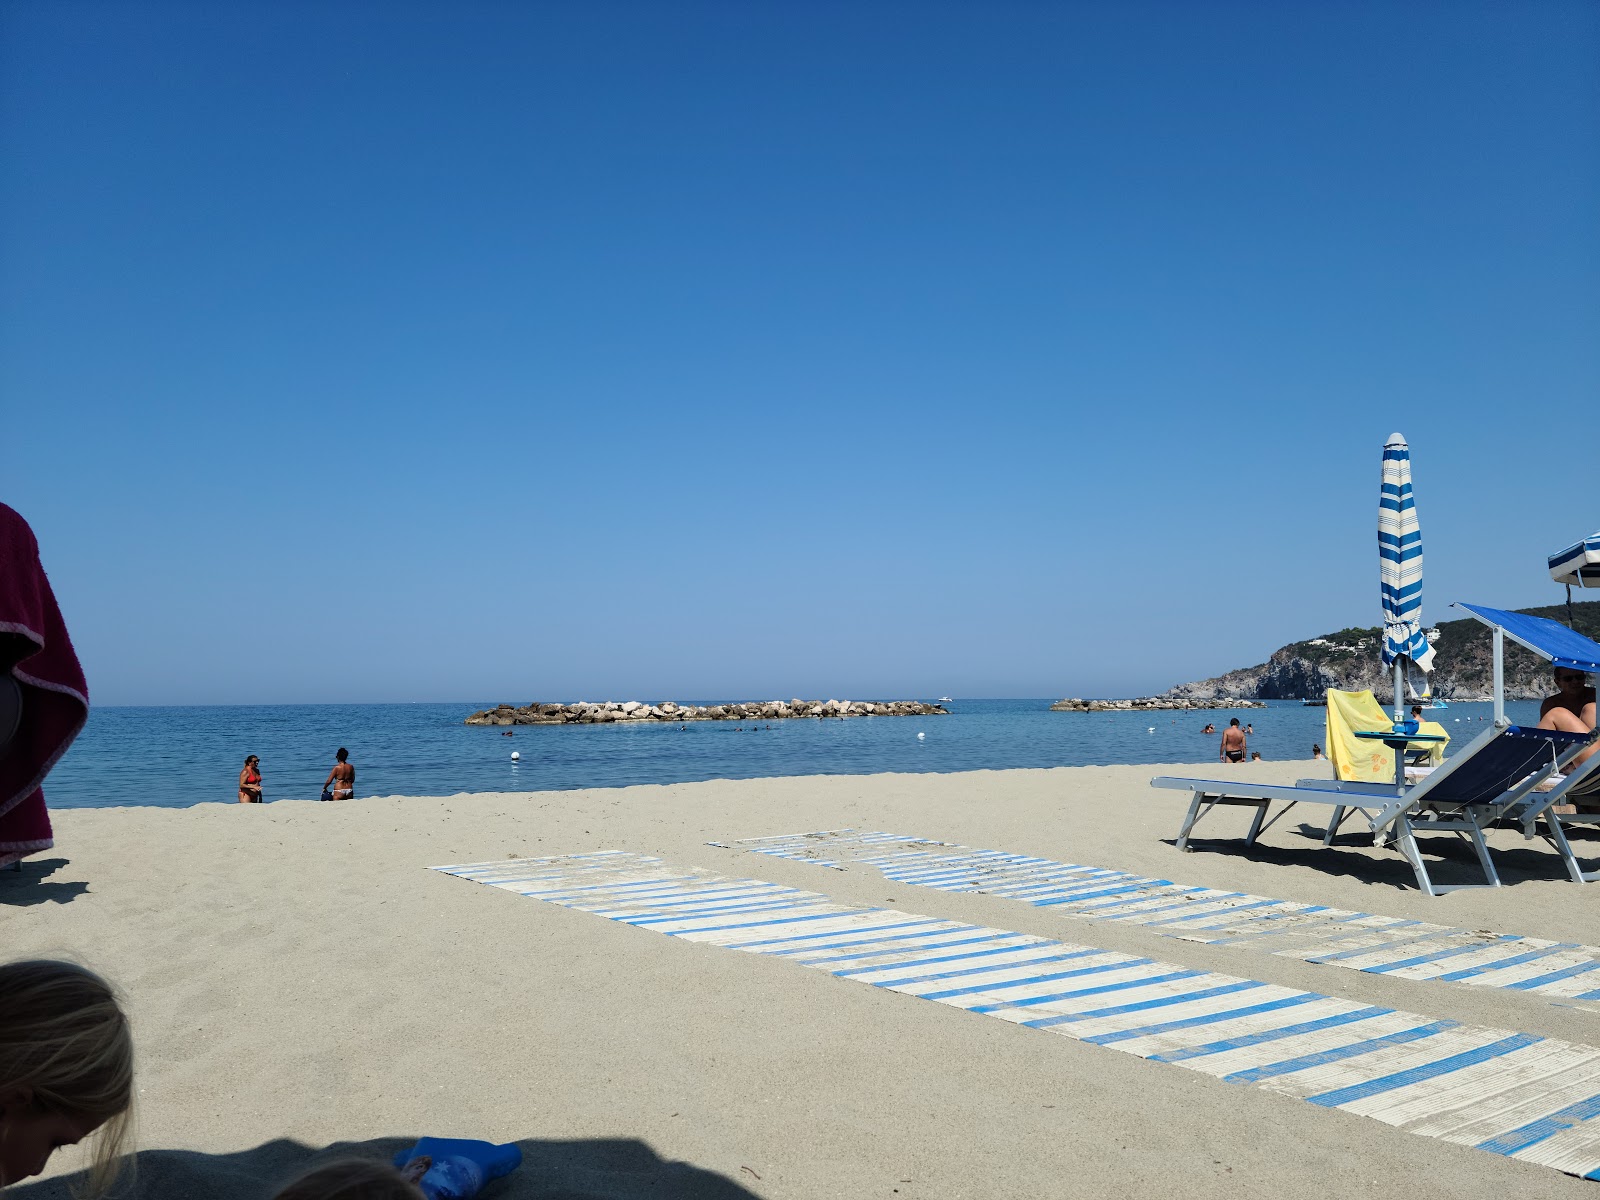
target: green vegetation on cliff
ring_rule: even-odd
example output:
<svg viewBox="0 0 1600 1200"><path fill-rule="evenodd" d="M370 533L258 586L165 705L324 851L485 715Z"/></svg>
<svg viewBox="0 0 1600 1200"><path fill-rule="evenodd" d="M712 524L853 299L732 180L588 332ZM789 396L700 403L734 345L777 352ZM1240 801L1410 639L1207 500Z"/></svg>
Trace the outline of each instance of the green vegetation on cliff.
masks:
<svg viewBox="0 0 1600 1200"><path fill-rule="evenodd" d="M1283 646L1265 663L1210 679L1173 688L1169 695L1196 698L1227 696L1258 699L1293 699L1319 696L1329 687L1351 690L1371 689L1382 699L1392 694L1392 675L1381 663L1382 627L1347 629ZM1492 638L1489 628L1471 617L1440 622L1434 639L1435 657L1430 683L1435 696L1482 699L1492 691ZM1549 666L1530 652L1507 641L1505 658L1505 678L1509 698L1535 698L1551 693ZM1572 605L1572 626L1579 632L1600 641L1600 601L1585 601ZM1568 624L1566 604L1515 610Z"/></svg>

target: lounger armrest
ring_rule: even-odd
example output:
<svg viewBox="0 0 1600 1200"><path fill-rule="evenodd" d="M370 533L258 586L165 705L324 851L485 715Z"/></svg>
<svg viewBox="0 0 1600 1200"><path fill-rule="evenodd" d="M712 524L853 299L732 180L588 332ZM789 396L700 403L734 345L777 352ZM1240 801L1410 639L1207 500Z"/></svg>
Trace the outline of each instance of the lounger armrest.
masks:
<svg viewBox="0 0 1600 1200"><path fill-rule="evenodd" d="M1151 780L1151 786L1168 789L1200 793L1217 797L1224 801L1285 801L1318 803L1343 806L1351 806L1351 798L1329 790L1324 786L1305 788L1288 785L1259 784L1238 780L1214 780L1174 777L1157 777ZM1325 785L1330 781L1316 780L1317 785Z"/></svg>
<svg viewBox="0 0 1600 1200"><path fill-rule="evenodd" d="M1396 795L1395 785L1391 783L1379 784L1357 781L1330 780L1321 778L1297 779L1295 787L1330 792L1357 798L1373 798L1394 799Z"/></svg>

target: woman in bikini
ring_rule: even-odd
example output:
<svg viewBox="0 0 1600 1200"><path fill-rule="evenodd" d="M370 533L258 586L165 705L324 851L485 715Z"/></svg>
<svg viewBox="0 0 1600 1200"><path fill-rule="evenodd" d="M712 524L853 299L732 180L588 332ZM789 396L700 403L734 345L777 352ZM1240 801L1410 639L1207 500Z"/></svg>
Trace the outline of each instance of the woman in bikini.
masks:
<svg viewBox="0 0 1600 1200"><path fill-rule="evenodd" d="M262 777L258 757L252 754L247 756L240 774L238 786L238 799L240 803L258 803L262 801L261 791Z"/></svg>
<svg viewBox="0 0 1600 1200"><path fill-rule="evenodd" d="M346 748L340 747L336 753L336 762L324 784L324 791L330 794L332 800L344 800L352 797L355 777L355 768L347 762L348 752Z"/></svg>

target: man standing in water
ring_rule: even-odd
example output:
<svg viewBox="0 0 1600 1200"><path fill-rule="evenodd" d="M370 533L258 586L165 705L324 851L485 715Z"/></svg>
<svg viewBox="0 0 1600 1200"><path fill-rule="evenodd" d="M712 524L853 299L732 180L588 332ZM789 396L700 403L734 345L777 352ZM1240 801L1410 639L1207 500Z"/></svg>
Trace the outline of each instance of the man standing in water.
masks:
<svg viewBox="0 0 1600 1200"><path fill-rule="evenodd" d="M1247 760L1247 746L1245 734L1240 728L1239 718L1232 718L1229 726L1222 734L1220 745L1220 760L1226 762L1241 763Z"/></svg>
<svg viewBox="0 0 1600 1200"><path fill-rule="evenodd" d="M348 750L341 746L336 753L336 762L324 784L324 793L331 792L330 799L337 801L352 798L355 778L355 769L348 761Z"/></svg>

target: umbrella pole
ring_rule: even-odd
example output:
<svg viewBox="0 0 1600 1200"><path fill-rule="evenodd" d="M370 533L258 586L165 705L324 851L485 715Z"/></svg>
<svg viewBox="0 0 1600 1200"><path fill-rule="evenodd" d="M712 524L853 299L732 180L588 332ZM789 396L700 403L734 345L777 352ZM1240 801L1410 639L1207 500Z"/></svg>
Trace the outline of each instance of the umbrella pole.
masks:
<svg viewBox="0 0 1600 1200"><path fill-rule="evenodd" d="M1502 727L1506 724L1504 713L1503 660L1504 646L1504 630L1498 625L1494 625L1492 634L1493 656L1493 683L1494 723L1497 728Z"/></svg>
<svg viewBox="0 0 1600 1200"><path fill-rule="evenodd" d="M1404 665L1405 660L1403 656L1396 656L1394 664L1394 722L1397 727L1403 719L1404 694L1403 689ZM1395 743L1395 782L1397 789L1403 789L1405 781L1404 768L1404 743Z"/></svg>

